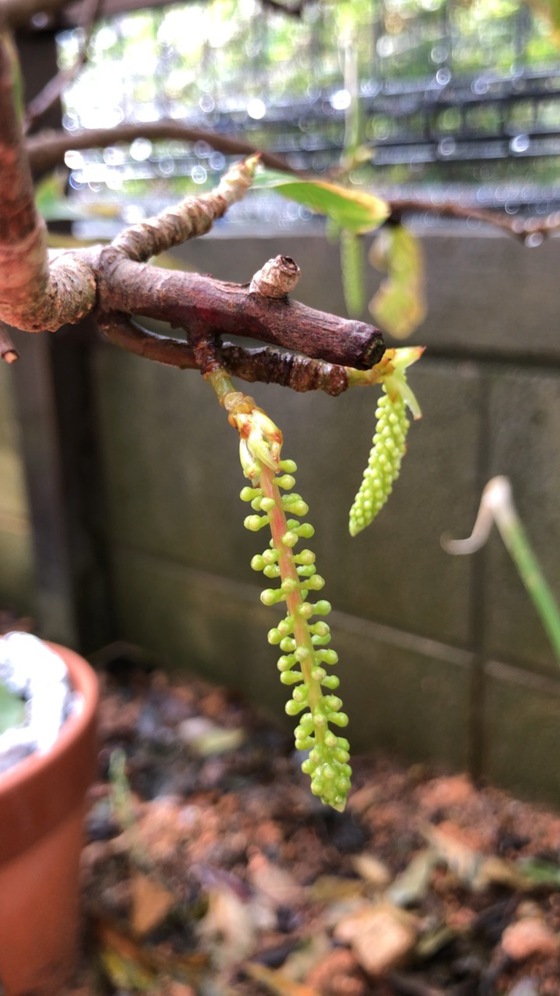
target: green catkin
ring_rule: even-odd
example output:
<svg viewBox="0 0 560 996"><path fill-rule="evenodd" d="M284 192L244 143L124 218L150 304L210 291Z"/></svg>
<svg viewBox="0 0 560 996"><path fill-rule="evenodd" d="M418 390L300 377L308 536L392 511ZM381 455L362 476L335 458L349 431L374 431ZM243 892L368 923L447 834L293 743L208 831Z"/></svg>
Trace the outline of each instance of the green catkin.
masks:
<svg viewBox="0 0 560 996"><path fill-rule="evenodd" d="M388 393L383 393L376 411L377 422L367 466L364 472L362 483L351 507L349 519L349 531L353 537L370 524L387 501L400 471L401 463L406 450L406 438L409 425L405 402L401 396L392 398Z"/></svg>
<svg viewBox="0 0 560 996"><path fill-rule="evenodd" d="M297 468L293 461L280 461L281 474L275 477L264 467L261 473L261 487L243 488L241 499L261 510L261 516L248 516L244 523L252 531L269 524L274 533L267 550L251 559L252 569L280 579L279 587L264 589L260 599L266 606L286 602L287 613L268 634L268 643L278 646L282 653L277 662L281 682L293 690L285 711L292 716L300 716L295 733L295 748L309 753L301 768L311 778L311 791L325 803L340 811L344 809L350 785L349 744L346 738L335 733L329 726L343 728L349 723L340 698L332 693L339 685L339 678L325 670L337 664L339 658L333 649L324 649L330 642L330 630L325 618L332 608L325 598L312 603L307 600L310 591L320 591L325 583L317 572L314 553L306 547L296 553L295 548L301 539L309 539L315 533L311 524L291 516L306 516L308 507L301 497L295 493L279 495L278 488L289 492L295 485L293 474ZM267 480L269 490L276 494L283 516L288 514L287 529L276 540L273 519L276 503L262 491Z"/></svg>

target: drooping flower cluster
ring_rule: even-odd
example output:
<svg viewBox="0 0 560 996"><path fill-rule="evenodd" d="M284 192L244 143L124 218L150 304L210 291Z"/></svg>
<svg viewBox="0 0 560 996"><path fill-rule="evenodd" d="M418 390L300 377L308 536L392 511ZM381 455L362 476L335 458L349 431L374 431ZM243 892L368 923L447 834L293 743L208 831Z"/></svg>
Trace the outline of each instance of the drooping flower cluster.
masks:
<svg viewBox="0 0 560 996"><path fill-rule="evenodd" d="M400 396L392 400L389 394L383 393L375 413L376 427L367 464L360 487L356 495L349 514L349 530L352 537L370 524L387 501L400 471L402 459L406 451L406 438L409 426L404 400Z"/></svg>
<svg viewBox="0 0 560 996"><path fill-rule="evenodd" d="M292 687L292 696L285 709L289 715L300 717L295 733L296 749L310 752L301 768L311 777L311 791L337 810L343 810L350 785L349 742L329 727L346 727L349 718L341 710L343 701L333 693L340 683L338 677L327 670L338 662L337 653L328 646L331 639L329 624L323 619L331 610L330 603L322 598L313 604L308 599L309 594L323 589L324 579L317 573L314 554L308 547L296 553L295 548L301 539L310 539L314 533L312 525L299 519L308 513L308 506L298 494L290 493L295 484L294 473L296 466L293 461L284 460L279 463L280 473L277 477L271 468L263 466L258 480L241 492L242 499L250 503L256 513L245 518L245 527L255 531L269 525L272 537L266 550L252 559L251 566L270 579L279 579L280 585L265 589L260 596L264 604L273 605L285 601L287 610L285 617L268 633L268 641L283 651L277 663L282 683Z"/></svg>
<svg viewBox="0 0 560 996"><path fill-rule="evenodd" d="M353 537L369 525L386 503L400 472L402 460L406 450L406 441L409 425L406 408L411 411L413 418L420 418L421 414L418 403L406 380L406 368L416 361L423 352L421 346L386 350L381 362L369 371L349 371L349 382L354 385L380 383L384 392L375 411L376 426L368 461L360 487L354 499L349 516L349 531Z"/></svg>

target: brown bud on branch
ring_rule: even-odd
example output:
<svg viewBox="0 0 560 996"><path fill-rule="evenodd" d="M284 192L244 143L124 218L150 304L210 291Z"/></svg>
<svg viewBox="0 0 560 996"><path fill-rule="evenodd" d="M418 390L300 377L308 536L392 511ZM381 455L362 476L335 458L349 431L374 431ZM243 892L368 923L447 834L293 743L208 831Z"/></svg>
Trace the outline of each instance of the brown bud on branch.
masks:
<svg viewBox="0 0 560 996"><path fill-rule="evenodd" d="M301 274L300 268L291 257L279 255L267 261L260 270L255 273L250 283L249 292L271 298L280 298L285 297L294 289L298 282Z"/></svg>

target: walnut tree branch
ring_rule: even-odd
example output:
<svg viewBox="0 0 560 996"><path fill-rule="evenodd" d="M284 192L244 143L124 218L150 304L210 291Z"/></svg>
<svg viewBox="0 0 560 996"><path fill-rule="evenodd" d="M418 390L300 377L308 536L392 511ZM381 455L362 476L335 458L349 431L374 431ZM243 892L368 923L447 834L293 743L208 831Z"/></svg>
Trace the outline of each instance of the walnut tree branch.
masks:
<svg viewBox="0 0 560 996"><path fill-rule="evenodd" d="M196 333L202 328L208 336L250 336L318 361L367 370L381 358L384 348L380 331L371 326L325 314L288 299L300 271L296 263L280 256L256 275L251 285L235 285L196 274L163 271L147 264L148 258L188 239L205 233L235 200L243 196L251 182L256 163L256 156L234 165L211 192L187 198L153 218L122 231L110 246L56 252L47 250L45 226L34 205L32 181L13 95L16 77L15 56L8 36L0 34L0 320L25 331L57 330L62 324L73 324L94 311L101 316L115 314L126 324L133 314L157 317ZM246 378L281 378L302 384L302 364L285 360L274 359L274 353L255 357L237 352L236 361ZM311 366L316 386L324 389L330 374L326 366ZM336 391L344 384L340 376Z"/></svg>
<svg viewBox="0 0 560 996"><path fill-rule="evenodd" d="M69 149L78 150L101 148L118 143L130 143L139 137L156 141L175 140L191 143L202 141L218 152L232 156L246 156L258 153L264 165L291 173L296 173L282 157L260 150L243 139L187 125L177 121L162 119L155 122L124 123L112 128L89 129L76 131L71 134L61 130L44 131L27 139L26 148L32 172L36 174L46 172L64 161L64 156Z"/></svg>
<svg viewBox="0 0 560 996"><path fill-rule="evenodd" d="M348 389L348 375L344 366L333 364L292 353L282 352L266 347L249 349L229 343L219 343L215 346L219 361L229 374L250 382L274 383L301 392L321 390L332 396L336 396ZM97 324L104 337L110 342L140 357L182 369L198 369L199 365L190 342L163 335L144 329L136 322L123 315L109 313L97 316Z"/></svg>

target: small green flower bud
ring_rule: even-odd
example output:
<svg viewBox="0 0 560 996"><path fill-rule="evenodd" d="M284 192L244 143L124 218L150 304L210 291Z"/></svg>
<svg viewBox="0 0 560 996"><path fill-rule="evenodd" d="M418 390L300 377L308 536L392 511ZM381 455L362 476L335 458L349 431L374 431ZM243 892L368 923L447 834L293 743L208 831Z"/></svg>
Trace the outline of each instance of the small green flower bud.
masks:
<svg viewBox="0 0 560 996"><path fill-rule="evenodd" d="M307 702L309 693L308 688L303 684L296 688L295 688L292 694L292 699L294 702L302 704Z"/></svg>
<svg viewBox="0 0 560 996"><path fill-rule="evenodd" d="M263 572L266 577L270 579L277 579L280 575L280 569L278 564L271 564L263 566Z"/></svg>
<svg viewBox="0 0 560 996"><path fill-rule="evenodd" d="M288 685L293 685L302 682L302 676L300 672L291 670L282 672L281 672L280 676L280 680L283 684Z"/></svg>
<svg viewBox="0 0 560 996"><path fill-rule="evenodd" d="M305 707L306 703L305 702L301 703L297 702L291 699L285 704L285 712L291 716L295 716L299 714L301 710Z"/></svg>
<svg viewBox="0 0 560 996"><path fill-rule="evenodd" d="M289 490L294 487L296 482L294 477L289 474L285 474L275 478L275 483L281 490Z"/></svg>
<svg viewBox="0 0 560 996"><path fill-rule="evenodd" d="M309 627L311 633L320 636L326 636L330 634L330 627L325 621L321 620L313 624Z"/></svg>
<svg viewBox="0 0 560 996"><path fill-rule="evenodd" d="M312 617L314 613L314 606L310 603L304 602L299 605L298 610L298 614L301 618L308 619Z"/></svg>
<svg viewBox="0 0 560 996"><path fill-rule="evenodd" d="M277 628L279 633L283 636L286 636L293 632L293 618L289 615L284 619L280 621Z"/></svg>
<svg viewBox="0 0 560 996"><path fill-rule="evenodd" d="M317 591L322 589L325 585L325 581L319 574L315 574L307 579L307 587L311 590Z"/></svg>
<svg viewBox="0 0 560 996"><path fill-rule="evenodd" d="M295 591L298 587L298 583L296 579L291 577L288 577L283 580L281 585L281 589L284 594L290 594Z"/></svg>
<svg viewBox="0 0 560 996"><path fill-rule="evenodd" d="M314 527L309 523L302 523L297 526L297 532L300 537L308 539L313 537L315 532Z"/></svg>
<svg viewBox="0 0 560 996"><path fill-rule="evenodd" d="M314 552L308 549L304 549L294 556L294 560L297 564L302 565L311 565L315 563L316 558Z"/></svg>
<svg viewBox="0 0 560 996"><path fill-rule="evenodd" d="M244 527L250 531L258 531L265 527L268 523L268 516L251 515L244 518Z"/></svg>
<svg viewBox="0 0 560 996"><path fill-rule="evenodd" d="M340 680L337 675L326 675L321 682L322 686L331 690L338 688L340 684Z"/></svg>
<svg viewBox="0 0 560 996"><path fill-rule="evenodd" d="M258 488L252 488L248 486L244 486L240 493L241 500L247 502L251 501L258 496L262 496L262 489Z"/></svg>
<svg viewBox="0 0 560 996"><path fill-rule="evenodd" d="M328 615L331 611L332 607L330 602L324 599L320 599L315 603L314 608L314 614L317 615L324 616Z"/></svg>
<svg viewBox="0 0 560 996"><path fill-rule="evenodd" d="M277 662L277 667L279 671L283 671L290 670L296 663L296 659L294 654L288 654L280 657Z"/></svg>
<svg viewBox="0 0 560 996"><path fill-rule="evenodd" d="M336 665L339 659L337 653L332 649L322 650L316 651L315 656L316 659L330 666Z"/></svg>
<svg viewBox="0 0 560 996"><path fill-rule="evenodd" d="M313 718L311 713L305 713L300 719L295 731L296 736L301 737L308 737L313 735Z"/></svg>
<svg viewBox="0 0 560 996"><path fill-rule="evenodd" d="M337 712L341 709L342 705L342 700L338 696L332 695L325 695L324 698L324 703L325 709L329 714L332 712Z"/></svg>
<svg viewBox="0 0 560 996"><path fill-rule="evenodd" d="M293 530L288 530L282 537L281 541L284 546L291 548L295 547L299 540L298 534Z"/></svg>
<svg viewBox="0 0 560 996"><path fill-rule="evenodd" d="M342 728L347 726L349 722L349 718L345 713L341 712L333 712L329 717L329 721L335 725Z"/></svg>
<svg viewBox="0 0 560 996"><path fill-rule="evenodd" d="M284 598L283 594L280 589L264 589L261 593L260 598L261 602L265 605L273 605L280 601Z"/></svg>
<svg viewBox="0 0 560 996"><path fill-rule="evenodd" d="M315 565L311 564L309 565L298 565L296 569L299 576L302 577L311 577L316 573L316 569Z"/></svg>

